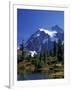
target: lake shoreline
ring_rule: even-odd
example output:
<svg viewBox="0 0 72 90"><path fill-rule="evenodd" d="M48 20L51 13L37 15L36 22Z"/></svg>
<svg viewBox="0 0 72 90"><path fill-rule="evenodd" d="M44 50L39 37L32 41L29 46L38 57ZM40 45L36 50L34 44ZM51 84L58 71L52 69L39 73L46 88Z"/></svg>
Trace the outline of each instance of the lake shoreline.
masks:
<svg viewBox="0 0 72 90"><path fill-rule="evenodd" d="M28 75L32 74L32 77L29 78L35 77L37 77L34 75L39 74L40 76L40 78L39 77L36 79L40 79L41 78L42 73L44 73L44 76L46 72L48 76L47 80L48 79L55 79L59 78L57 79L64 78L64 65L60 64L62 63L47 65L49 64L47 64L41 68L37 68L31 63L29 61L27 65L27 62L23 64L22 62L20 63L18 63L17 66L17 71L18 69L17 75L22 75L22 74L26 76L27 77L25 74L29 74ZM34 81L35 78L33 79ZM45 78L44 77L44 79L45 79ZM29 80L29 79L28 78L28 80ZM40 75L40 74L41 74L41 75ZM32 80L32 79L31 79L31 80Z"/></svg>

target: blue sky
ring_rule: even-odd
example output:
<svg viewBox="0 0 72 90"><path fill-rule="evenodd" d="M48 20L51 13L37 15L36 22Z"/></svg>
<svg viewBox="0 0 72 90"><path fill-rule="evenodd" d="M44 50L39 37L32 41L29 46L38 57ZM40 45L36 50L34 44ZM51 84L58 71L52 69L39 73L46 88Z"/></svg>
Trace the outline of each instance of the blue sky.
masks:
<svg viewBox="0 0 72 90"><path fill-rule="evenodd" d="M53 26L55 25L59 25L63 30L64 28L64 12L62 11L57 11L43 10L38 10L24 9L17 9L17 37L18 47L21 43L23 39L25 42L26 42L31 35L32 34L38 30L40 28L44 28L49 29Z"/></svg>

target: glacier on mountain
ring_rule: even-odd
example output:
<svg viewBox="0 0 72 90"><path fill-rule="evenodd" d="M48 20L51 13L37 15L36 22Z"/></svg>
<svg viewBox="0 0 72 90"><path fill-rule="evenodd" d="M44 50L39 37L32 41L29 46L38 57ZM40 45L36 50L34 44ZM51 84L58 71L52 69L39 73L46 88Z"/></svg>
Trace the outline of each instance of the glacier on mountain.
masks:
<svg viewBox="0 0 72 90"><path fill-rule="evenodd" d="M40 52L42 52L46 49L51 50L53 47L54 40L56 42L58 42L59 38L61 41L64 41L64 30L59 27L60 26L54 25L56 26L52 26L54 27L50 29L42 28L44 27L38 28L38 30L34 33L32 34L25 44L25 48L30 51L31 51L31 56L35 56L33 55ZM56 27L56 28L55 29L55 27ZM36 52L35 53L35 51L36 51Z"/></svg>
<svg viewBox="0 0 72 90"><path fill-rule="evenodd" d="M51 37L57 36L56 35L57 32L56 31L52 31L42 28L40 28L40 31L42 31L47 34Z"/></svg>

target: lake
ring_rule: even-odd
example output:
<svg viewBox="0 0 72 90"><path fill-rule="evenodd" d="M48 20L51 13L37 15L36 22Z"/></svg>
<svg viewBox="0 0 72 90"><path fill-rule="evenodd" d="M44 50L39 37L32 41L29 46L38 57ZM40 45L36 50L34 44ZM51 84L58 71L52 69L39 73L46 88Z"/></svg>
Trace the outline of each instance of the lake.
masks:
<svg viewBox="0 0 72 90"><path fill-rule="evenodd" d="M17 79L18 81L23 80L35 80L44 79L48 79L48 73L46 72L38 72L34 73L30 73L20 74L17 75Z"/></svg>

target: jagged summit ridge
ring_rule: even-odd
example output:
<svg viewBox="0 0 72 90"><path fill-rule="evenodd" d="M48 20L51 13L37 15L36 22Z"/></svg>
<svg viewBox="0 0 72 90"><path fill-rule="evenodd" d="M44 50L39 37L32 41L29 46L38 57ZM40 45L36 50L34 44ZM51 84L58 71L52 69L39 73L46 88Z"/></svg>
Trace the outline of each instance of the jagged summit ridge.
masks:
<svg viewBox="0 0 72 90"><path fill-rule="evenodd" d="M26 49L30 51L34 51L39 52L43 51L45 48L49 50L53 47L53 42L56 41L57 43L58 39L61 39L61 41L64 41L64 30L63 30L57 25L56 25L54 26L53 27L51 30L43 28L40 28L33 34L31 36L27 41L25 45ZM56 26L56 30L55 28ZM53 31L53 29L54 29L54 30Z"/></svg>

